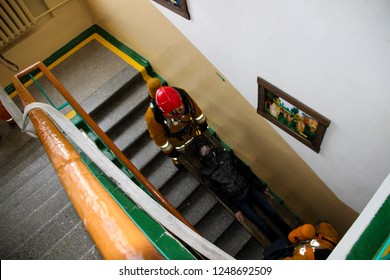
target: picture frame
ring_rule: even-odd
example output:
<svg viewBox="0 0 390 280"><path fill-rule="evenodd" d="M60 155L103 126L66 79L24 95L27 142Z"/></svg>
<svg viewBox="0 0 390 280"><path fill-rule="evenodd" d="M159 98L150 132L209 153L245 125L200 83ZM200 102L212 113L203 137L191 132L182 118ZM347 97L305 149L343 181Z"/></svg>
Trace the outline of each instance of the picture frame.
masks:
<svg viewBox="0 0 390 280"><path fill-rule="evenodd" d="M155 2L163 6L176 13L189 20L190 20L190 16L187 5L187 1L185 0L152 0Z"/></svg>
<svg viewBox="0 0 390 280"><path fill-rule="evenodd" d="M329 119L302 103L275 86L260 77L257 77L258 89L258 104L257 113L295 138L319 154L321 144L327 128L331 123Z"/></svg>

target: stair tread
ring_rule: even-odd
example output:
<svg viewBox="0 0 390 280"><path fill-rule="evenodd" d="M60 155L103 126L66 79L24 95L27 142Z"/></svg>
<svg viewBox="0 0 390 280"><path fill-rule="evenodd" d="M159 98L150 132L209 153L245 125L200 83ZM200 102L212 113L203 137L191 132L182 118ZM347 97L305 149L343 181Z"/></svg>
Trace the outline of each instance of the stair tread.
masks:
<svg viewBox="0 0 390 280"><path fill-rule="evenodd" d="M198 188L194 190L191 194L178 208L179 212L193 225L197 224L211 209L218 201L206 190L202 186L198 186Z"/></svg>
<svg viewBox="0 0 390 280"><path fill-rule="evenodd" d="M160 189L160 192L169 200L172 205L176 208L184 202L187 197L199 186L199 182L194 178L192 176L188 176L188 174L185 170L181 170L176 176Z"/></svg>
<svg viewBox="0 0 390 280"><path fill-rule="evenodd" d="M102 258L102 257L95 244L94 246L89 249L80 259L81 260L101 260Z"/></svg>
<svg viewBox="0 0 390 280"><path fill-rule="evenodd" d="M22 170L29 166L33 162L37 159L37 155L45 154L43 152L44 149L39 139L33 138L21 132L19 126L10 126L7 124L3 123L1 128L1 146L5 148L0 149L0 166L3 168L0 168L0 176L2 184L5 184ZM4 124L6 126L4 129ZM18 143L14 142L18 141Z"/></svg>
<svg viewBox="0 0 390 280"><path fill-rule="evenodd" d="M155 158L162 153L160 148L155 144L153 140L150 139L148 132L147 132L140 136L140 137L137 141L133 142L133 145L129 145L127 149L123 151L124 153L140 171L141 170L145 169L148 164Z"/></svg>
<svg viewBox="0 0 390 280"><path fill-rule="evenodd" d="M47 167L53 169L47 156L45 153L40 153L42 154L32 152L32 156L28 158L31 160L30 167L27 169L23 169L26 167L24 163L16 166L13 170L9 172L9 176L5 176L4 180L2 182L2 186L0 189L0 203L2 203L9 197L16 193L18 189L24 187L22 186L43 169ZM43 149L38 151L43 152ZM25 170L21 173L20 170L23 170ZM33 162L35 164L31 164Z"/></svg>
<svg viewBox="0 0 390 280"><path fill-rule="evenodd" d="M73 229L69 231L66 235L53 245L44 255L40 257L40 259L47 260L60 260L64 259L71 260L82 259L86 253L94 247L95 247L89 235L85 235L85 229L83 224L80 220ZM64 250L68 253L64 257ZM100 254L97 250L98 257L101 258Z"/></svg>
<svg viewBox="0 0 390 280"><path fill-rule="evenodd" d="M133 89L128 85L116 93L114 97L108 100L101 105L101 110L94 112L96 113L91 114L96 123L100 126L103 131L108 132L116 126L119 123L125 119L131 112L142 104L147 104L149 101L149 99L146 86L143 80L135 84ZM143 77L137 78L139 79Z"/></svg>
<svg viewBox="0 0 390 280"><path fill-rule="evenodd" d="M263 254L264 250L264 248L258 243L256 239L252 237L241 249L235 256L236 259L241 260L263 260L264 258Z"/></svg>
<svg viewBox="0 0 390 280"><path fill-rule="evenodd" d="M221 235L228 228L233 221L234 223L234 218L225 210L221 204L217 203L195 226L195 227L203 237L210 241L214 243Z"/></svg>
<svg viewBox="0 0 390 280"><path fill-rule="evenodd" d="M168 180L179 172L179 170L175 167L170 158L163 154L159 154L156 158L151 161L151 162L143 172L146 178L158 189L160 189Z"/></svg>
<svg viewBox="0 0 390 280"><path fill-rule="evenodd" d="M1 259L6 259L9 255L13 254L16 248L23 244L42 227L49 221L55 217L58 212L68 204L69 204L69 200L64 190L61 189L53 195L50 199L45 202L37 209L16 226L14 230L0 237L0 251ZM20 253L19 255L21 258L22 256ZM27 256L24 257L27 259Z"/></svg>
<svg viewBox="0 0 390 280"><path fill-rule="evenodd" d="M15 153L8 156L0 161L2 167L0 170L0 177L2 181L2 184L5 184L21 172L19 171L25 169L31 165L31 163L36 161L38 156L43 158L48 157L44 153L44 149L41 143L38 139L33 138L18 149Z"/></svg>
<svg viewBox="0 0 390 280"><path fill-rule="evenodd" d="M73 228L80 220L71 203L69 201L66 206L57 213L52 219L48 220L46 224L34 233L20 246L17 248L13 254L8 257L11 259L38 259L42 257L47 251L69 232L69 228Z"/></svg>
<svg viewBox="0 0 390 280"><path fill-rule="evenodd" d="M0 236L2 236L13 230L17 226L32 213L48 200L63 187L56 176L55 176L50 179L44 184L35 192L30 196L28 196L24 202L20 204L10 212L6 215L2 217L2 223L8 226L0 227Z"/></svg>
<svg viewBox="0 0 390 280"><path fill-rule="evenodd" d="M232 222L229 226L219 238L215 241L215 245L216 245L227 253L233 256L237 254L240 250L248 241L251 237L251 235L236 221Z"/></svg>
<svg viewBox="0 0 390 280"><path fill-rule="evenodd" d="M147 126L144 120L144 116L147 106L141 106L134 114L130 114L126 119L126 120L118 124L113 130L107 134L113 140L117 147L123 151L127 150L130 146L147 132Z"/></svg>
<svg viewBox="0 0 390 280"><path fill-rule="evenodd" d="M93 115L106 101L111 99L112 97L116 95L118 91L122 88L128 83L130 78L140 74L135 72L134 73L134 68L130 66L127 66L119 72L95 91L91 94L85 99L83 101L79 102L83 108L88 114Z"/></svg>
<svg viewBox="0 0 390 280"><path fill-rule="evenodd" d="M30 178L26 183L20 184L18 189L11 194L4 200L0 204L0 216L4 216L6 215L18 206L25 203L25 199L26 200L36 191L44 184L53 177L57 175L52 165L49 163L38 172L30 177Z"/></svg>
<svg viewBox="0 0 390 280"><path fill-rule="evenodd" d="M114 53L106 49L106 47L96 40L92 40L79 49L53 68L51 71L71 94L72 94L80 104L83 101L113 78L117 77L123 69L127 68L127 75L130 76L136 75L138 71L130 66L121 58ZM49 91L47 94L51 96Z"/></svg>

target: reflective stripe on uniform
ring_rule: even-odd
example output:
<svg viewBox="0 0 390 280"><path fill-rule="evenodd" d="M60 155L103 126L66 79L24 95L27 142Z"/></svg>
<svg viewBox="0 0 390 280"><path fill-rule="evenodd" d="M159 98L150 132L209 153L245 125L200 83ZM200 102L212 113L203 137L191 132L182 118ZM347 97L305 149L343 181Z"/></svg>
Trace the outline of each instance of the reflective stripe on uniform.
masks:
<svg viewBox="0 0 390 280"><path fill-rule="evenodd" d="M178 145L175 149L180 152L184 151L184 150L186 147L187 146L191 143L194 138L195 137L191 137L191 139L190 139L183 144L184 145L179 146Z"/></svg>
<svg viewBox="0 0 390 280"><path fill-rule="evenodd" d="M196 118L195 119L196 122L199 123L203 123L205 120L205 115L204 117L203 113Z"/></svg>
<svg viewBox="0 0 390 280"><path fill-rule="evenodd" d="M168 141L164 144L165 145L160 146L161 150L165 153L166 153L170 152L173 148L172 144Z"/></svg>

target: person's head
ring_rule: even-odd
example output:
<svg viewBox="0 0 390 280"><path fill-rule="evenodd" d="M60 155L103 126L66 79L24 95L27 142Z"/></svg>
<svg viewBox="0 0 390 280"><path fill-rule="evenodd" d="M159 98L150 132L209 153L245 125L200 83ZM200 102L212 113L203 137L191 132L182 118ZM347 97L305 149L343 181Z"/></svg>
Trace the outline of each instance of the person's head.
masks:
<svg viewBox="0 0 390 280"><path fill-rule="evenodd" d="M212 149L209 145L205 143L205 144L199 147L198 152L198 153L201 158L204 158L208 156Z"/></svg>
<svg viewBox="0 0 390 280"><path fill-rule="evenodd" d="M196 144L196 151L199 156L201 160L205 160L209 159L210 155L213 154L213 148L210 144L208 140L202 135L198 137Z"/></svg>
<svg viewBox="0 0 390 280"><path fill-rule="evenodd" d="M178 119L183 115L185 108L182 99L180 95L173 87L167 86L163 86L159 88L158 88L156 92L155 100L157 105L163 113L164 116L167 117L171 118Z"/></svg>
<svg viewBox="0 0 390 280"><path fill-rule="evenodd" d="M156 93L157 90L162 86L160 80L157 78L150 78L147 83L147 87L149 92L149 96L153 99L155 99Z"/></svg>

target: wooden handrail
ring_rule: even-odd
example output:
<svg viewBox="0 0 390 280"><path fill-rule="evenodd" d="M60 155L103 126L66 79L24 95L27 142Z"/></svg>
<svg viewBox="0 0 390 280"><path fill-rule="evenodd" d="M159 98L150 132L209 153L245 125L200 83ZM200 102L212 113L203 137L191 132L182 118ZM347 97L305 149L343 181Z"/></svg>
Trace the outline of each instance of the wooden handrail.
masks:
<svg viewBox="0 0 390 280"><path fill-rule="evenodd" d="M41 109L35 109L29 112L29 116L42 143L57 173L59 178L73 205L98 248L103 258L116 260L123 259L147 259L157 260L165 259L144 234L99 182L90 170L83 162L78 152L60 131L48 116ZM25 106L35 101L29 92L19 80L18 75L13 78L13 82Z"/></svg>
<svg viewBox="0 0 390 280"><path fill-rule="evenodd" d="M69 103L73 108L95 132L107 146L116 156L132 173L153 196L173 215L193 230L197 231L158 190L150 182L139 170L122 152L110 138L105 133L73 97L69 92L58 80L42 62L38 62L18 73L15 77L18 81L20 76L21 77L26 75L36 69L39 69L60 93Z"/></svg>

